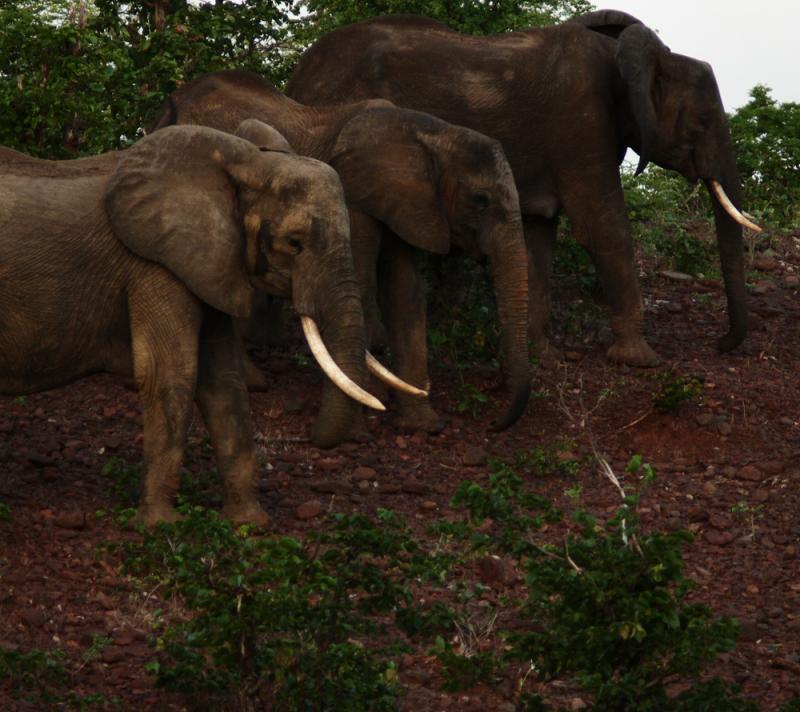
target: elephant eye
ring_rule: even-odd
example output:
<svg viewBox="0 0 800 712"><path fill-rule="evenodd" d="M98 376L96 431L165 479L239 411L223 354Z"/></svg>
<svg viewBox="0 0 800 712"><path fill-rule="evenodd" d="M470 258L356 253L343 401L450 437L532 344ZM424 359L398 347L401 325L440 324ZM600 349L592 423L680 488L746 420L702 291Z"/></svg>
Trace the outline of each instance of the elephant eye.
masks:
<svg viewBox="0 0 800 712"><path fill-rule="evenodd" d="M294 251L297 255L303 250L303 243L299 237L288 237L287 241L289 245Z"/></svg>
<svg viewBox="0 0 800 712"><path fill-rule="evenodd" d="M491 201L490 194L486 191L478 191L470 195L470 201L473 207L479 212L485 211L489 206Z"/></svg>

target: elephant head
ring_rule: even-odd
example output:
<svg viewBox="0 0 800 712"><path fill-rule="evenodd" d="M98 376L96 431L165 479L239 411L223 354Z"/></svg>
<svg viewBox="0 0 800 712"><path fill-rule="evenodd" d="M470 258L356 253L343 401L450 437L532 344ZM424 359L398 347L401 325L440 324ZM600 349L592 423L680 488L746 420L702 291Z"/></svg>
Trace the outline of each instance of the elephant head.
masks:
<svg viewBox="0 0 800 712"><path fill-rule="evenodd" d="M359 388L366 380L364 320L350 252L348 215L339 178L328 165L290 153L287 144L266 127L248 126L242 133L259 139L260 146L233 135L203 128L170 127L144 138L121 159L107 189L104 203L115 234L133 253L169 268L203 302L228 315L244 317L250 313L254 287L292 299L316 356L330 379L326 383L320 413L311 433L315 443L324 447L336 445L349 431L357 406L333 382L367 405L382 408L381 404ZM333 358L319 355L317 323Z"/></svg>
<svg viewBox="0 0 800 712"><path fill-rule="evenodd" d="M490 259L502 336L502 354L512 400L507 412L495 425L498 430L510 426L523 412L529 396L530 378L527 338L528 302L527 261L518 196L511 171L499 142L472 130L448 124L427 114L391 106L370 108L351 118L340 131L329 162L339 173L349 203L382 222L408 244L435 253L447 253L453 243L470 251L480 251Z"/></svg>
<svg viewBox="0 0 800 712"><path fill-rule="evenodd" d="M741 213L741 185L727 119L712 68L707 63L671 52L652 30L630 15L614 11L598 11L572 20L616 39L616 63L625 87L633 131L630 143L640 156L637 174L651 161L665 168L678 171L692 183L702 179L711 193L721 262L729 306L730 330L720 341L720 350L727 351L737 346L747 334L747 314L741 225L760 232L760 228Z"/></svg>

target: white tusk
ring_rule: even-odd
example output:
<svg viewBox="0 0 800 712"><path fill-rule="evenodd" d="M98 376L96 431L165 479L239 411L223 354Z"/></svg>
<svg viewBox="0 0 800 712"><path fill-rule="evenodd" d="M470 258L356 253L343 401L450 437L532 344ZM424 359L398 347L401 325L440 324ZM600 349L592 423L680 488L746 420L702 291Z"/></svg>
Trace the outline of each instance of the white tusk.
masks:
<svg viewBox="0 0 800 712"><path fill-rule="evenodd" d="M376 377L398 390L413 395L427 397L428 391L420 389L402 380L379 362L368 350L366 356L367 367Z"/></svg>
<svg viewBox="0 0 800 712"><path fill-rule="evenodd" d="M323 342L318 328L313 319L307 316L301 316L301 325L311 351L323 371L333 383L351 398L364 405L380 411L385 411L384 405L376 398L364 390L349 378L334 361Z"/></svg>
<svg viewBox="0 0 800 712"><path fill-rule="evenodd" d="M743 226L758 233L762 232L762 228L740 212L733 204L718 181L711 179L711 186L714 193L721 205L730 216L730 217Z"/></svg>

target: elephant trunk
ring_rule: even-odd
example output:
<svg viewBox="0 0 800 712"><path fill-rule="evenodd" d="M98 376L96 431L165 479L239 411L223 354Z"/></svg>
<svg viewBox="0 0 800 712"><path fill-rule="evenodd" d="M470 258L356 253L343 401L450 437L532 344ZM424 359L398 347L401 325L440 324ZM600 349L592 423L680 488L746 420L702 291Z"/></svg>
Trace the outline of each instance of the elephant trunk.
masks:
<svg viewBox="0 0 800 712"><path fill-rule="evenodd" d="M528 348L528 277L527 258L521 221L515 221L501 225L495 231L489 255L497 305L501 340L501 355L505 378L511 394L511 402L503 416L492 424L492 428L497 431L507 429L523 414L529 398L531 377Z"/></svg>
<svg viewBox="0 0 800 712"><path fill-rule="evenodd" d="M311 293L315 295L313 316L318 322L323 340L333 360L354 383L363 388L367 382L365 327L361 302L357 283L353 271L352 259L349 252L345 255L330 255L318 260L315 267L318 277ZM342 391L326 375L319 413L311 431L312 443L321 448L331 448L343 441L350 433L359 405Z"/></svg>
<svg viewBox="0 0 800 712"><path fill-rule="evenodd" d="M729 319L729 331L720 340L718 344L720 351L725 352L732 350L744 340L748 327L747 293L745 279L744 255L741 225L727 212L711 188L710 179L706 179L706 185L711 195L722 271L726 291ZM732 203L741 211L742 207L741 184L732 151L720 175L716 178Z"/></svg>

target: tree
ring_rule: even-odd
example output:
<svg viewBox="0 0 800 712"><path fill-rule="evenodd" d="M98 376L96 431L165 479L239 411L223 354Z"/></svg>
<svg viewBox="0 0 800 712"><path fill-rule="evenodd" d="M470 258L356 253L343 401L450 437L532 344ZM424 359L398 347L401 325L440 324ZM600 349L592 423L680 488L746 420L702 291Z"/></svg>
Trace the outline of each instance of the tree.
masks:
<svg viewBox="0 0 800 712"><path fill-rule="evenodd" d="M791 102L779 103L771 96L771 90L763 85L758 85L750 91L750 101L731 116L730 123L744 185L748 209L756 212L769 224L790 227L796 226L800 220L800 104Z"/></svg>
<svg viewBox="0 0 800 712"><path fill-rule="evenodd" d="M592 8L586 0L368 0L356 3L345 0L139 0L19 0L0 9L0 101L5 110L0 117L0 143L40 157L67 158L124 147L140 137L167 94L184 82L203 73L234 67L254 70L281 87L300 53L314 40L337 26L386 13L420 13L439 19L462 31L480 34L554 22Z"/></svg>

